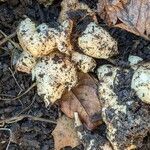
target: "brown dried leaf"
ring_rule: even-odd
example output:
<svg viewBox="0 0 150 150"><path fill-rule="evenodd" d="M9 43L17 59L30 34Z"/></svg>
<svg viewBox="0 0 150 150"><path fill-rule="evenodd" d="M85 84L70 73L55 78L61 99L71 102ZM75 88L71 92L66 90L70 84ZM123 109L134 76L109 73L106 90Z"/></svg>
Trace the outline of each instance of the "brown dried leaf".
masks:
<svg viewBox="0 0 150 150"><path fill-rule="evenodd" d="M52 134L54 138L55 148L55 150L60 150L60 149L65 147L68 146L72 147L73 148L80 144L77 134L76 130L75 129L73 120L65 116L63 116L58 119L56 128L53 130Z"/></svg>
<svg viewBox="0 0 150 150"><path fill-rule="evenodd" d="M73 11L81 10L85 10L89 13L92 13L92 10L88 7L89 6L83 3L80 3L79 0L62 0L61 5L61 11L58 19L60 23L61 22L62 22L67 19L68 19L68 12Z"/></svg>
<svg viewBox="0 0 150 150"><path fill-rule="evenodd" d="M98 7L98 11L101 17L106 20L109 24L113 24L114 26L122 28L137 35L138 35L150 40L150 0L109 0L99 0Z"/></svg>
<svg viewBox="0 0 150 150"><path fill-rule="evenodd" d="M79 82L78 86L72 89L71 91L64 94L61 99L61 109L68 117L73 118L74 116L74 112L78 112L82 122L87 126L87 128L91 130L98 126L102 122L101 117L101 106L98 98L97 91L97 80L93 77L88 74L81 73L79 76Z"/></svg>

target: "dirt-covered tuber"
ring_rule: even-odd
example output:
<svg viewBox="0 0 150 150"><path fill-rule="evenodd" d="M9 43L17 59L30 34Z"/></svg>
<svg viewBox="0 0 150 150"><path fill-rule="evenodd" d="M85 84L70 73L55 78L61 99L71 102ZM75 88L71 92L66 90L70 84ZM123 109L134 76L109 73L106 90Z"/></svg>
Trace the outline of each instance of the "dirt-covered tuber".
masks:
<svg viewBox="0 0 150 150"><path fill-rule="evenodd" d="M72 61L76 64L78 69L85 73L92 72L96 66L96 62L93 58L83 54L77 53L79 52L75 52L73 53L72 54Z"/></svg>
<svg viewBox="0 0 150 150"><path fill-rule="evenodd" d="M112 38L108 32L101 27L96 24L95 22L90 22L92 23L88 24L85 30L82 34L78 39L78 42L79 46L83 52L83 53L92 57L98 58L102 58L106 59L118 53L117 46L117 42Z"/></svg>
<svg viewBox="0 0 150 150"><path fill-rule="evenodd" d="M147 134L150 129L149 106L147 103L149 103L150 97L149 95L150 91L150 63L145 63L143 62L130 67L130 68L125 69L118 67L113 66L108 64L109 65L104 65L99 67L97 72L99 80L99 94L100 100L103 106L102 109L102 115L103 119L106 124L107 128L107 137L111 143L114 149L115 150L130 149L128 150L139 148L142 146L142 142L144 138Z"/></svg>
<svg viewBox="0 0 150 150"><path fill-rule="evenodd" d="M32 68L36 65L36 58L31 55L32 54L26 51L23 51L20 56L18 60L17 59L16 68L17 70L22 72L31 73Z"/></svg>
<svg viewBox="0 0 150 150"><path fill-rule="evenodd" d="M83 3L79 2L79 0L63 0L61 3L61 11L58 19L60 23L61 22L67 19L68 19L68 12L72 11L83 10L89 13L92 13L92 10L88 7L89 6Z"/></svg>
<svg viewBox="0 0 150 150"><path fill-rule="evenodd" d="M69 38L70 40L70 34L71 22L68 20L63 22L62 25L58 26L57 29L49 27L47 24L43 23L38 26L36 26L36 24L28 18L27 18L21 22L18 28L17 33L19 42L23 49L29 52L35 57L42 57L51 53L56 48L57 48L62 52L68 54L69 54L70 48L69 50L70 43Z"/></svg>
<svg viewBox="0 0 150 150"><path fill-rule="evenodd" d="M131 87L136 93L139 98L144 102L150 104L150 62L146 62L148 63L143 63L137 66L137 69L135 70L132 78Z"/></svg>
<svg viewBox="0 0 150 150"><path fill-rule="evenodd" d="M65 89L67 89L69 90L77 84L77 74L75 66L71 62L67 56L64 56L64 55L57 52L55 52L51 54L51 55L43 57L36 65L32 71L32 75L33 79L36 78L38 94L44 97L44 100L47 106L50 102L54 103L56 100L60 99Z"/></svg>

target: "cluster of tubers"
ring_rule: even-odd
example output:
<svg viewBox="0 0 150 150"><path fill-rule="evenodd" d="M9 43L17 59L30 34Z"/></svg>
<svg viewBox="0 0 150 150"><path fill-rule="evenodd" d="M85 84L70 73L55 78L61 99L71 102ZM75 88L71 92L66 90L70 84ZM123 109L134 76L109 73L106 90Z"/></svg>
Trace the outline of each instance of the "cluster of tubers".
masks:
<svg viewBox="0 0 150 150"><path fill-rule="evenodd" d="M44 23L38 26L37 26L31 19L27 18L21 22L18 28L17 33L20 44L24 50L21 55L17 62L16 66L17 70L28 73L32 73L33 79L36 79L37 85L38 94L43 96L45 102L48 106L50 102L54 103L56 100L60 99L66 88L69 90L77 84L78 78L78 70L83 71L81 72L87 73L94 70L96 66L96 62L92 57L99 58L108 58L112 56L117 53L117 42L102 28L97 25L93 22L89 24L83 33L78 39L79 46L81 49L82 53L80 53L74 49L71 43L70 39L72 27L72 22L69 20L64 21L61 25L56 28L49 27Z"/></svg>
<svg viewBox="0 0 150 150"><path fill-rule="evenodd" d="M64 0L62 3L62 11L60 17L59 16L60 25L55 28L52 28L44 23L37 25L31 19L27 18L20 23L17 30L17 34L19 42L22 47L23 51L16 64L17 70L28 73L31 73L33 80L36 80L38 94L43 97L47 107L50 103L54 103L56 100L60 99L65 90L70 90L78 84L78 72L81 71L85 73L94 71L96 64L95 58L100 59L107 59L117 54L118 54L117 43L109 34L108 32L101 27L94 21L89 23L77 40L79 49L74 48L72 44L71 38L73 26L73 22L67 18L66 11L70 8L72 10L84 9L88 12L92 11L85 5L80 5L77 0L68 1ZM99 95L102 106L102 117L107 127L107 137L113 147L114 150L129 149L127 150L134 149L141 146L142 141L150 129L150 121L148 108L150 103L150 62L143 62L142 59L136 56L130 56L128 60L130 64L129 68L124 68L118 67L108 64L100 66L97 71L97 75L99 80Z"/></svg>

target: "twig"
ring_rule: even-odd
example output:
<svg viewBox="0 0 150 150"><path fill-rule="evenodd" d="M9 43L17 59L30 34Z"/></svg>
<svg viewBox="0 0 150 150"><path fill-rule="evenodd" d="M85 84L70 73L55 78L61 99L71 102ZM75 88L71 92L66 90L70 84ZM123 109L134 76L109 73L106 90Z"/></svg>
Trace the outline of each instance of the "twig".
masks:
<svg viewBox="0 0 150 150"><path fill-rule="evenodd" d="M25 118L28 118L35 121L39 121L49 123L56 124L57 122L53 120L42 118L30 115L20 115L22 116L17 116L5 119L4 119L0 121L0 126L4 126L6 124L10 124L20 121Z"/></svg>
<svg viewBox="0 0 150 150"><path fill-rule="evenodd" d="M12 42L10 40L10 39L16 36L16 32L13 33L8 36L5 34L0 30L0 32L5 38L0 42L0 46L4 44L8 41Z"/></svg>
<svg viewBox="0 0 150 150"><path fill-rule="evenodd" d="M16 43L10 39L13 38L13 37L9 38L8 39L8 41L12 43L14 46L14 47L18 49L18 50L21 49L18 43ZM0 29L0 33L6 38L9 37L2 31ZM17 32L13 33L15 34ZM2 44L4 44L3 42ZM1 47L1 43L0 45ZM14 36L15 36L16 35L14 35ZM7 42L7 41L6 40L6 42Z"/></svg>
<svg viewBox="0 0 150 150"><path fill-rule="evenodd" d="M8 70L9 69L17 85L20 89L20 92L24 91L23 90L17 81L15 77L13 72L9 66Z"/></svg>
<svg viewBox="0 0 150 150"><path fill-rule="evenodd" d="M0 49L1 49L8 52L8 49L3 47L0 47Z"/></svg>
<svg viewBox="0 0 150 150"><path fill-rule="evenodd" d="M32 88L36 86L36 83L33 83L25 92L21 94L14 98L10 99L11 98L7 99L0 98L0 100L9 101L11 101L16 100L20 98L29 92Z"/></svg>
<svg viewBox="0 0 150 150"><path fill-rule="evenodd" d="M6 150L8 150L12 137L12 131L8 128L0 128L1 131L9 131L10 135L9 140L7 145Z"/></svg>
<svg viewBox="0 0 150 150"><path fill-rule="evenodd" d="M11 95L5 94L0 94L0 96L5 97L9 97L13 98L16 97Z"/></svg>
<svg viewBox="0 0 150 150"><path fill-rule="evenodd" d="M37 96L34 96L32 102L29 104L31 105L29 105L24 109L20 112L18 112L20 113L16 115L18 116L22 114L22 113L26 111L32 106L36 99L34 98Z"/></svg>

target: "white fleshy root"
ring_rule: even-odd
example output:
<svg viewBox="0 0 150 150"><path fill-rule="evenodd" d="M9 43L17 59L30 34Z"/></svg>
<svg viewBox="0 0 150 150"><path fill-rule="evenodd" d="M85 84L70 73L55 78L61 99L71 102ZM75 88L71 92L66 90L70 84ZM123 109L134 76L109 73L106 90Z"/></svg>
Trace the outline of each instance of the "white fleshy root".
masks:
<svg viewBox="0 0 150 150"><path fill-rule="evenodd" d="M19 42L23 49L29 52L35 57L42 57L49 54L55 50L57 47L59 51L68 55L70 54L70 52L72 49L70 42L70 36L72 29L72 22L68 20L63 22L59 27L58 25L58 29L52 28L47 25L44 23L43 23L36 27L36 24L28 18L27 18L21 22L18 28L17 33Z"/></svg>
<svg viewBox="0 0 150 150"><path fill-rule="evenodd" d="M32 68L36 65L36 58L32 56L29 52L25 51L23 51L20 56L18 60L17 59L16 68L17 70L22 72L31 73Z"/></svg>
<svg viewBox="0 0 150 150"><path fill-rule="evenodd" d="M45 101L47 105L51 102L53 103L57 100L60 99L65 89L67 89L69 90L76 85L77 81L77 74L75 66L72 64L68 57L56 52L57 53L52 53L51 55L41 58L41 60L37 63L35 67L32 71L32 75L33 79L36 78L38 94L44 97L44 101Z"/></svg>
<svg viewBox="0 0 150 150"><path fill-rule="evenodd" d="M92 57L99 58L105 58L105 59L110 57L118 53L117 46L117 42L110 36L108 32L101 27L96 24L95 22L91 22L86 28L84 32L82 34L78 39L78 42L79 46L83 52L83 53Z"/></svg>
<svg viewBox="0 0 150 150"><path fill-rule="evenodd" d="M77 52L73 52L72 55L72 61L77 65L78 69L85 73L92 72L96 66L96 63L94 59L93 58L83 54L81 54Z"/></svg>
<svg viewBox="0 0 150 150"><path fill-rule="evenodd" d="M134 89L138 97L144 102L150 104L150 63L148 62L146 63L140 64L136 70L135 71L133 75L131 86L132 89Z"/></svg>

